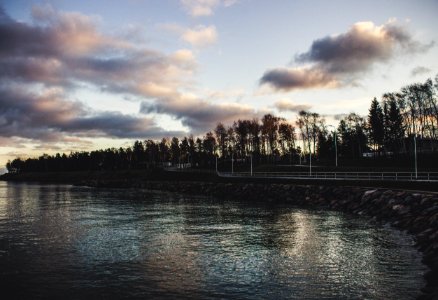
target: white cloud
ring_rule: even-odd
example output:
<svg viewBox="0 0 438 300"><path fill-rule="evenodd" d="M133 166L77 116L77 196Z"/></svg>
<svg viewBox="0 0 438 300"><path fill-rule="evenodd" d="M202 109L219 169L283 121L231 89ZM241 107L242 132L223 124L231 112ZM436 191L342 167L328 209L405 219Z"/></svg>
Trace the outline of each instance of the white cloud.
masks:
<svg viewBox="0 0 438 300"><path fill-rule="evenodd" d="M215 26L204 26L200 25L192 29L187 29L181 34L181 39L190 44L196 47L205 47L213 44L217 42L218 36Z"/></svg>
<svg viewBox="0 0 438 300"><path fill-rule="evenodd" d="M194 17L209 16L214 14L214 11L218 6L229 7L235 4L238 0L179 0L185 10L192 16Z"/></svg>

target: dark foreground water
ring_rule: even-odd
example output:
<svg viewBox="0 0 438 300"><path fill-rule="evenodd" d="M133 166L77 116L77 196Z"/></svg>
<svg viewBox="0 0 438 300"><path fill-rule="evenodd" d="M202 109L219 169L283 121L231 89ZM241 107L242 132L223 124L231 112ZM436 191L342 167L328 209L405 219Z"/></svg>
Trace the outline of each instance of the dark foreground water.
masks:
<svg viewBox="0 0 438 300"><path fill-rule="evenodd" d="M420 263L420 255L413 247L412 238L386 227L378 226L368 221L334 212L304 210L290 207L273 207L193 196L125 190L98 189L60 185L15 184L0 182L0 277L1 293L15 299L56 298L94 298L169 298L322 299L411 299L416 297L424 283L422 275L426 268Z"/></svg>

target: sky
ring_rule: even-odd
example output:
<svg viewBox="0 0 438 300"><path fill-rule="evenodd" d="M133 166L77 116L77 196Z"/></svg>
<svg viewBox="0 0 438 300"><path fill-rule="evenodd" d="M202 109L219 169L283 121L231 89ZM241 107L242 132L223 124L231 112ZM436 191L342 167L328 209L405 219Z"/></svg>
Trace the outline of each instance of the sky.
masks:
<svg viewBox="0 0 438 300"><path fill-rule="evenodd" d="M403 1L342 1L186 0L66 1L0 0L0 172L9 159L75 151L85 151L110 147L132 146L133 141L176 136L201 135L213 129L219 121L229 126L237 119L259 118L269 112L294 123L298 111L303 109L319 113L330 124L337 124L339 116L353 112L366 116L373 97L380 98L383 93L397 91L405 85L435 77L438 72L438 17L438 0Z"/></svg>

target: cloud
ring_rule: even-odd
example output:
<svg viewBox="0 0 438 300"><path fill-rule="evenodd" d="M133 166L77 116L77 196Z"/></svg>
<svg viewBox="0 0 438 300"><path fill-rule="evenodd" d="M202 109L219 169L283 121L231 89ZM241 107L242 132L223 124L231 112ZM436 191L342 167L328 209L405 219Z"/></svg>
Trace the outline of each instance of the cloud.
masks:
<svg viewBox="0 0 438 300"><path fill-rule="evenodd" d="M179 120L181 120L182 124L188 126L197 133L202 133L208 128L212 129L219 122L226 123L230 123L238 119L251 119L260 115L250 107L248 106L236 103L229 103L213 104L195 97L180 95L180 98L164 99L157 100L154 103L142 102L140 112L145 114L154 113L163 113L168 114Z"/></svg>
<svg viewBox="0 0 438 300"><path fill-rule="evenodd" d="M423 44L413 39L412 35L404 28L391 21L378 27L373 22L360 22L355 24L345 33L325 37L314 41L308 51L295 56L294 62L298 67L277 68L266 71L260 80L260 84L267 84L278 90L287 90L311 88L331 87L354 84L359 75L372 69L375 64L387 62L398 55L420 53L428 50L435 43Z"/></svg>
<svg viewBox="0 0 438 300"><path fill-rule="evenodd" d="M239 102L245 95L246 94L245 89L241 88L230 88L232 89L220 90L208 90L208 89L203 92L204 98L211 100L219 100L234 99L235 102Z"/></svg>
<svg viewBox="0 0 438 300"><path fill-rule="evenodd" d="M104 90L121 93L128 93L148 97L157 97L154 91L143 86L153 86L165 90L175 90L186 83L184 78L189 78L196 69L196 61L190 50L182 49L173 53L167 54L143 47L134 42L120 38L102 34L97 29L97 21L91 17L76 13L68 13L56 12L51 9L43 9L34 8L33 12L34 22L30 24L15 21L5 14L4 11L0 11L0 77L2 81L21 82L34 84L39 83L49 87L54 86L71 87L80 82L94 85Z"/></svg>
<svg viewBox="0 0 438 300"><path fill-rule="evenodd" d="M5 147L10 148L14 148L14 151L17 149L25 148L25 142L23 139L17 138L4 137L0 136L0 148ZM3 155L15 156L14 152L10 152L11 153L5 153L1 154L0 152L0 156Z"/></svg>
<svg viewBox="0 0 438 300"><path fill-rule="evenodd" d="M101 137L136 138L158 138L164 135L183 135L181 131L168 131L158 126L153 118L137 115L127 115L112 111L95 111L79 101L72 101L69 95L82 85L95 87L104 91L153 99L159 97L172 97L178 94L178 88L189 86L189 81L197 66L196 60L191 50L181 49L169 54L147 48L135 41L120 37L103 34L98 30L99 18L75 13L57 12L49 6L40 7L36 6L32 11L33 22L29 23L19 22L10 17L0 7L0 95L0 137L30 139L34 141L52 142L74 138Z"/></svg>
<svg viewBox="0 0 438 300"><path fill-rule="evenodd" d="M33 24L29 24L15 21L6 14L4 10L0 11L0 29L2 41L8 41L8 44L1 43L0 50L0 57L13 55L22 57L29 56L43 58L57 56L66 56L83 54L98 53L108 47L116 47L121 48L130 46L122 41L101 34L97 31L96 24L96 20L88 16L77 13L66 13L56 12L52 9L44 8L44 13L42 8L37 6L33 8Z"/></svg>
<svg viewBox="0 0 438 300"><path fill-rule="evenodd" d="M23 91L18 86L11 89L1 87L0 108L0 137L18 137L42 141L52 142L66 139L65 134L80 137L107 137L130 138L160 137L166 134L181 134L181 132L172 132L166 131L156 125L153 119L149 118L126 115L117 112L107 111L99 112L93 111L86 107L81 102L65 100L63 91L58 89L49 89L39 94Z"/></svg>
<svg viewBox="0 0 438 300"><path fill-rule="evenodd" d="M140 43L118 36L112 36L98 31L100 18L87 16L77 13L67 13L55 11L48 6L43 9L35 8L33 12L33 21L29 23L17 22L0 10L0 95L0 137L23 138L38 142L53 143L72 138L83 139L101 137L134 138L158 138L171 135L182 136L185 132L167 130L158 126L154 117L143 115L151 113L170 115L198 133L214 127L218 121L231 122L238 118L253 118L257 113L250 107L233 103L211 104L208 97L203 100L196 96L189 95L187 91L193 91L192 77L197 68L196 58L191 50L180 49L172 53L165 53L151 49ZM89 87L118 95L122 98L131 97L143 100L139 114L128 115L113 111L95 111L72 96L83 86ZM184 31L186 40L196 46L205 46L215 41L217 36L214 26L200 27ZM225 7L225 2L219 3Z"/></svg>
<svg viewBox="0 0 438 300"><path fill-rule="evenodd" d="M285 112L289 111L294 112L298 112L303 110L307 110L306 111L312 108L312 106L308 104L296 104L287 99L283 99L275 102L274 105L280 112Z"/></svg>
<svg viewBox="0 0 438 300"><path fill-rule="evenodd" d="M350 114L344 113L340 113L342 114L325 115L328 117L332 117L334 120L339 121L347 117Z"/></svg>
<svg viewBox="0 0 438 300"><path fill-rule="evenodd" d="M422 66L418 66L414 68L411 71L411 76L416 76L418 75L430 73L432 70L426 67Z"/></svg>
<svg viewBox="0 0 438 300"><path fill-rule="evenodd" d="M213 44L217 42L217 32L215 26L204 26L200 25L193 29L188 29L184 31L181 37L184 41L196 47L205 47Z"/></svg>
<svg viewBox="0 0 438 300"><path fill-rule="evenodd" d="M214 14L214 11L218 6L229 7L237 3L237 0L179 0L186 12L190 15L194 17L209 16Z"/></svg>
<svg viewBox="0 0 438 300"><path fill-rule="evenodd" d="M158 26L163 29L179 36L181 40L195 47L201 48L206 47L212 45L216 43L218 39L218 34L215 26L211 25L210 26L200 25L196 26L192 28L186 28L177 24L173 23L165 23Z"/></svg>
<svg viewBox="0 0 438 300"><path fill-rule="evenodd" d="M387 61L395 55L396 47L405 53L414 53L420 51L426 50L427 46L413 40L410 34L402 27L398 26L392 22L377 27L373 22L360 22L353 25L347 33L322 38L314 41L308 52L301 54L296 57L296 62L306 62L319 63L327 71L331 73L352 73L365 71L369 69L374 63Z"/></svg>
<svg viewBox="0 0 438 300"><path fill-rule="evenodd" d="M282 90L286 91L296 89L320 87L335 87L339 85L339 84L335 77L323 71L316 68L276 68L278 69L267 70L260 80L261 84L267 83L273 86L278 90Z"/></svg>

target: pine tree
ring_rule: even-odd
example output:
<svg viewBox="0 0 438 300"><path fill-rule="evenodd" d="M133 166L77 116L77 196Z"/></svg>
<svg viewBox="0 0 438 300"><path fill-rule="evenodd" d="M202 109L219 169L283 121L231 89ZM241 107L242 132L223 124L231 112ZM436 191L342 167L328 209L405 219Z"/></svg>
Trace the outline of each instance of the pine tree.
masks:
<svg viewBox="0 0 438 300"><path fill-rule="evenodd" d="M403 139L405 135L405 128L403 125L403 117L395 99L396 98L392 98L389 102L389 110L388 114L389 124L389 133L390 149L395 152L398 152Z"/></svg>
<svg viewBox="0 0 438 300"><path fill-rule="evenodd" d="M369 137L376 151L383 145L384 139L384 120L382 108L376 98L374 98L371 103L371 106L369 110L368 121Z"/></svg>

